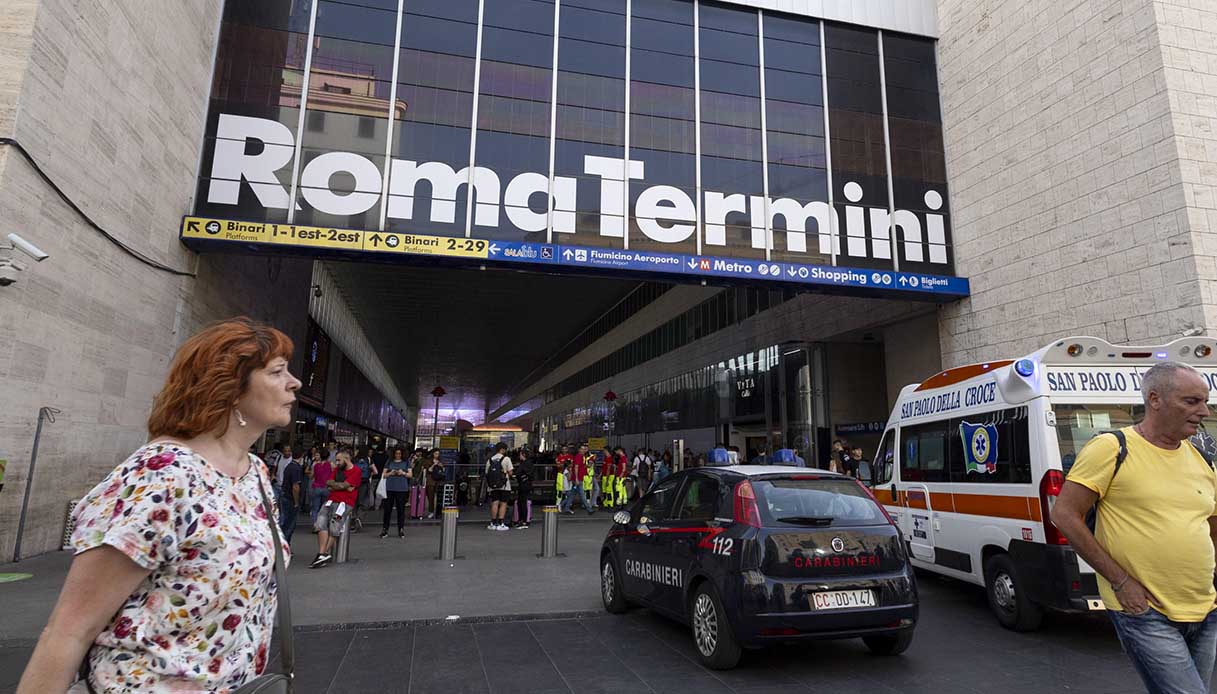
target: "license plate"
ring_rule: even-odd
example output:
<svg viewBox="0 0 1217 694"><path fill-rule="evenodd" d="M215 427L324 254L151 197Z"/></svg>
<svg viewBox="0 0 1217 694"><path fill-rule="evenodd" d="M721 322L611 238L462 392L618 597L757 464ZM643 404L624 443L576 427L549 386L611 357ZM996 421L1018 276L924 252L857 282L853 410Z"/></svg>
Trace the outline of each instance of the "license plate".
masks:
<svg viewBox="0 0 1217 694"><path fill-rule="evenodd" d="M812 593L813 605L816 610L826 610L843 609L859 607L875 607L875 600L873 590L846 590L844 591L836 591Z"/></svg>

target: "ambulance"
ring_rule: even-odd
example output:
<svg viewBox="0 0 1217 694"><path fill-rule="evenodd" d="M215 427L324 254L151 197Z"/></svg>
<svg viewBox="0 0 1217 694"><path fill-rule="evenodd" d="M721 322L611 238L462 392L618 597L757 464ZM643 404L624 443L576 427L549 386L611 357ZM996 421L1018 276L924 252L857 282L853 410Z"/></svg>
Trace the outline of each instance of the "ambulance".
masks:
<svg viewBox="0 0 1217 694"><path fill-rule="evenodd" d="M1079 451L1095 434L1134 424L1144 416L1140 378L1153 364L1169 360L1193 365L1210 384L1210 405L1217 404L1217 339L1189 336L1164 345L1144 347L1118 346L1094 337L1072 337L1055 342L1023 358L987 362L950 369L902 389L875 455L874 495L896 520L915 567L985 587L991 609L1003 627L1026 632L1038 628L1045 610L1080 611L1104 609L1093 569L1077 556L1050 519L1050 510Z"/></svg>

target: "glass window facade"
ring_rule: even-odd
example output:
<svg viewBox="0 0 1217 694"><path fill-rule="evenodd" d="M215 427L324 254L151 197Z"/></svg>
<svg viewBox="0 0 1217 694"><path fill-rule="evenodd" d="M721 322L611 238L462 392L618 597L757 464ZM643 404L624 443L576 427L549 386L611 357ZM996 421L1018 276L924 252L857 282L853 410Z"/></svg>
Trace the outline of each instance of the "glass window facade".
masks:
<svg viewBox="0 0 1217 694"><path fill-rule="evenodd" d="M195 212L207 216L516 241L878 268L953 273L934 40L704 0L344 0L252 0L225 6Z"/></svg>

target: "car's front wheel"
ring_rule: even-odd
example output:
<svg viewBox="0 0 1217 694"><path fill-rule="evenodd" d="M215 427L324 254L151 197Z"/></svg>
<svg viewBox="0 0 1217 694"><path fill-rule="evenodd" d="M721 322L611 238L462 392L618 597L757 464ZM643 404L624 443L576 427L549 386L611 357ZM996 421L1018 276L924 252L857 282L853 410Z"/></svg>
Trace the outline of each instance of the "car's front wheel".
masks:
<svg viewBox="0 0 1217 694"><path fill-rule="evenodd" d="M698 588L692 600L691 609L691 618L694 641L701 662L711 669L721 670L730 669L737 665L743 651L734 636L721 601L709 583L702 583Z"/></svg>
<svg viewBox="0 0 1217 694"><path fill-rule="evenodd" d="M912 629L907 629L902 631L888 634L881 634L862 637L863 641L870 651L877 655L889 656L898 655L906 651L912 642L914 633Z"/></svg>
<svg viewBox="0 0 1217 694"><path fill-rule="evenodd" d="M602 599L605 608L609 613L616 614L624 613L628 609L628 604L623 593L621 583L610 554L606 553L602 558L601 567L601 577Z"/></svg>

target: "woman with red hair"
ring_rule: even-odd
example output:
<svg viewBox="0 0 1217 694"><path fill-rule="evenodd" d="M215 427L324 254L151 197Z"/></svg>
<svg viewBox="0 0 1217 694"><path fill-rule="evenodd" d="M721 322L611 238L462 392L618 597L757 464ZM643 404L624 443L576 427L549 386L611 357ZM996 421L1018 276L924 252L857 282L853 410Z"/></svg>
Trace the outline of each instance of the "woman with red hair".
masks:
<svg viewBox="0 0 1217 694"><path fill-rule="evenodd" d="M282 332L244 317L211 325L185 342L176 353L148 421L149 443L138 449L83 498L74 511L75 529L71 541L76 553L57 603L19 684L18 694L43 694L66 691L84 662L88 685L96 692L185 692L232 693L264 671L276 612L275 542L263 503L272 485L265 466L248 449L268 428L289 425L299 381L287 370L293 344Z"/></svg>

